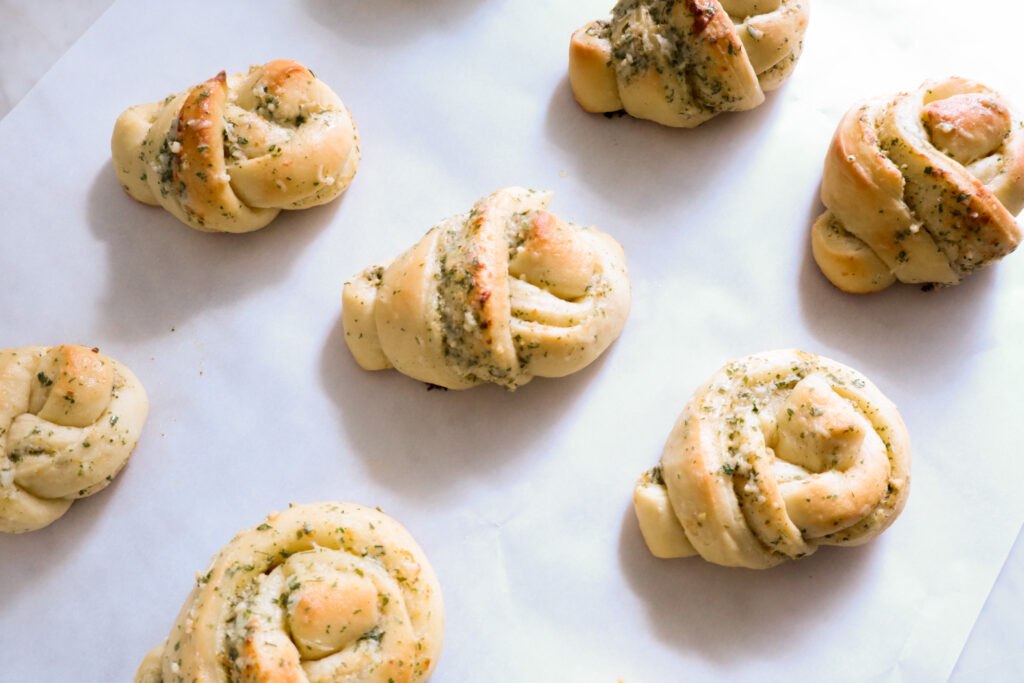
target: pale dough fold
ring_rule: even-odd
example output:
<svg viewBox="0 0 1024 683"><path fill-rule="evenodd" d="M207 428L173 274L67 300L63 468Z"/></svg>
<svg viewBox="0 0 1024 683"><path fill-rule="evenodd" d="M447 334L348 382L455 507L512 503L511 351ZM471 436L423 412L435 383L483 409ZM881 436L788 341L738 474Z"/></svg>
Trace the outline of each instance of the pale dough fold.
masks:
<svg viewBox="0 0 1024 683"><path fill-rule="evenodd" d="M634 490L634 504L642 533L653 555L668 558L699 554L708 561L727 566L765 568L811 554L821 545L859 545L877 536L895 520L906 503L910 481L909 437L896 407L865 376L835 361L796 350L777 350L754 355L729 363L697 390L678 419L666 443L659 465L641 476Z"/></svg>
<svg viewBox="0 0 1024 683"><path fill-rule="evenodd" d="M1021 241L1021 230L1014 216L1024 208L1024 122L997 92L965 78L949 78L926 82L915 91L877 98L854 106L840 121L826 158L821 193L826 210L812 225L812 254L825 276L840 289L854 293L871 293L897 282L954 285L969 273L1011 253Z"/></svg>
<svg viewBox="0 0 1024 683"><path fill-rule="evenodd" d="M694 127L722 112L750 110L765 101L765 92L778 88L790 75L802 50L802 38L808 21L808 0L620 0L607 18L591 22L577 29L570 40L569 77L575 98L587 112L610 112L624 110L631 115L675 127Z"/></svg>
<svg viewBox="0 0 1024 683"><path fill-rule="evenodd" d="M338 96L303 65L291 60L276 60L229 77L223 72L207 81L158 102L133 106L121 114L115 125L111 145L114 167L119 180L130 196L143 203L161 206L192 228L211 232L248 232L264 227L283 209L300 209L327 203L345 191L354 176L361 155L354 121Z"/></svg>
<svg viewBox="0 0 1024 683"><path fill-rule="evenodd" d="M403 526L380 511L352 503L326 502L292 506L284 512L273 512L259 525L242 531L214 557L185 602L167 640L148 653L135 676L135 683L175 683L179 681L201 681L205 683L412 683L428 680L436 665L443 644L444 618L440 587L426 556Z"/></svg>
<svg viewBox="0 0 1024 683"><path fill-rule="evenodd" d="M0 351L0 532L19 533L41 529L63 515L75 499L86 497L106 487L127 462L138 441L148 410L148 399L140 382L127 367L93 349L72 345L52 347L33 346Z"/></svg>
<svg viewBox="0 0 1024 683"><path fill-rule="evenodd" d="M360 366L369 370L392 368L422 381L456 390L492 381L512 390L536 376L559 377L578 371L596 359L621 332L630 309L630 288L623 248L607 234L567 223L546 210L552 193L510 187L479 200L470 212L447 219L432 228L416 245L395 259L371 266L346 283L343 292L343 321L347 345Z"/></svg>

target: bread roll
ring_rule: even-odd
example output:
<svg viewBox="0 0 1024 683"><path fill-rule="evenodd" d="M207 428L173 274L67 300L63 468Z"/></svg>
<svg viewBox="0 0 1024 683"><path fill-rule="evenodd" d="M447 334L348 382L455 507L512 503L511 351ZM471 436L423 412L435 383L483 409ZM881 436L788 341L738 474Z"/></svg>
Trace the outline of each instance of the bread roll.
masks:
<svg viewBox="0 0 1024 683"><path fill-rule="evenodd" d="M291 60L276 60L229 77L223 72L207 81L161 101L134 106L122 113L116 122L111 143L114 166L119 180L130 196L143 203L161 206L192 228L211 232L249 232L266 226L283 209L301 209L327 203L345 191L354 176L360 158L359 143L353 118L336 94L303 65Z"/></svg>
<svg viewBox="0 0 1024 683"><path fill-rule="evenodd" d="M778 88L791 73L802 50L802 38L808 20L808 0L620 0L607 18L590 22L574 32L570 42L569 77L575 98L588 113L624 110L633 116L676 127L692 128L722 112L750 110L765 101L765 92Z"/></svg>
<svg viewBox="0 0 1024 683"><path fill-rule="evenodd" d="M630 288L622 246L605 233L569 224L546 210L552 194L514 187L500 190L478 201L471 211L450 218L433 227L416 245L395 259L370 266L344 285L343 314L346 343L361 367L370 370L392 368L421 381L453 389L462 389L489 382L514 390L536 376L557 377L576 372L595 360L621 332L630 308Z"/></svg>
<svg viewBox="0 0 1024 683"><path fill-rule="evenodd" d="M812 254L825 276L840 289L854 293L871 293L897 282L954 285L971 272L1011 253L1021 241L1021 230L1014 216L1024 208L1024 122L998 93L965 78L951 78L925 82L918 90L877 98L856 105L847 112L838 126L826 158L821 193L826 210L812 226Z"/></svg>
<svg viewBox="0 0 1024 683"><path fill-rule="evenodd" d="M634 490L634 503L643 536L653 554L664 558L697 555L719 565L764 568L812 554L821 545L859 545L877 536L893 522L905 506L910 482L909 435L895 406L862 374L832 360L796 350L779 350L754 355L729 363L697 390L678 419L666 443L659 465L641 476Z"/></svg>
<svg viewBox="0 0 1024 683"><path fill-rule="evenodd" d="M50 347L38 346L0 350L0 532L19 533L41 529L63 515L75 499L86 497L106 487L127 462L138 441L148 410L148 399L140 382L128 368L95 350L73 345Z"/></svg>
<svg viewBox="0 0 1024 683"><path fill-rule="evenodd" d="M442 649L444 618L440 589L429 562L415 541L399 523L379 511L356 504L327 502L292 506L285 512L270 514L263 523L238 533L215 557L196 582L166 640L147 654L134 679L136 683L176 683L183 680L210 683L323 683L337 681L360 681L368 683L412 683L429 680Z"/></svg>

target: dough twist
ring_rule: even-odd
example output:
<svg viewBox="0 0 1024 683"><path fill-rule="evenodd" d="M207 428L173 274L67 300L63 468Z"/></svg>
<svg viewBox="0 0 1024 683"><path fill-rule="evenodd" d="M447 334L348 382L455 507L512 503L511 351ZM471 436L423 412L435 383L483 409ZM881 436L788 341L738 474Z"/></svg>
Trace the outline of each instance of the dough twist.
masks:
<svg viewBox="0 0 1024 683"><path fill-rule="evenodd" d="M625 111L631 115L675 127L695 127L721 112L750 110L763 102L765 92L778 88L791 73L802 50L802 38L808 20L808 0L619 0L610 17L588 23L574 32L570 43L569 78L576 99L587 112Z"/></svg>
<svg viewBox="0 0 1024 683"><path fill-rule="evenodd" d="M418 380L458 390L489 381L513 390L536 376L559 377L578 371L597 358L621 332L630 308L630 288L622 246L603 232L571 225L546 211L552 193L512 187L479 200L470 212L454 216L433 227L415 246L394 260L370 266L344 285L343 314L346 341L357 362L368 371L392 367Z"/></svg>
<svg viewBox="0 0 1024 683"><path fill-rule="evenodd" d="M924 83L917 91L869 100L850 109L839 124L826 157L821 195L827 209L812 225L812 246L814 258L827 278L844 292L867 293L881 290L896 282L954 285L970 272L1012 252L1021 241L1021 230L1013 217L1024 207L1024 123L995 91L960 77Z"/></svg>
<svg viewBox="0 0 1024 683"><path fill-rule="evenodd" d="M226 76L224 72L201 84L158 102L134 106L122 113L115 124L111 145L115 170L124 189L139 202L161 206L191 227L210 232L249 232L266 226L282 209L300 209L325 203L342 194L352 180L361 157L354 120L336 94L302 65L290 60L278 60L250 69L248 73Z"/></svg>
<svg viewBox="0 0 1024 683"><path fill-rule="evenodd" d="M819 545L859 545L882 533L902 511L909 489L909 439L896 407L860 373L829 359L794 350L782 350L753 355L726 365L692 396L669 436L659 466L644 474L635 486L634 503L643 536L654 556L681 557L699 554L705 559L721 565L765 568L813 553Z"/></svg>
<svg viewBox="0 0 1024 683"><path fill-rule="evenodd" d="M106 487L126 463L136 445L148 411L148 401L141 383L125 366L93 349L67 345L49 348L38 346L0 350L0 532L19 533L41 529L63 515L75 499L89 496Z"/></svg>
<svg viewBox="0 0 1024 683"><path fill-rule="evenodd" d="M166 641L148 653L135 676L135 683L170 683L180 681L267 683L324 683L342 681L373 683L412 683L429 679L442 648L444 620L440 588L426 557L408 532L397 522L381 512L352 503L317 503L293 506L283 513L271 513L261 525L242 531L217 554L188 597Z"/></svg>

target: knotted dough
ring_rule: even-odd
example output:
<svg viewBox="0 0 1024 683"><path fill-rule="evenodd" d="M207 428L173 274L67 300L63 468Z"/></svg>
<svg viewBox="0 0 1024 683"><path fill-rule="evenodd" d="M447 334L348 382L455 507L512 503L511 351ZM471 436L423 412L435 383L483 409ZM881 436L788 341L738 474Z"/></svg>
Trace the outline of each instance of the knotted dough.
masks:
<svg viewBox="0 0 1024 683"><path fill-rule="evenodd" d="M779 350L753 355L728 364L697 390L678 419L666 443L659 465L641 476L634 491L634 503L643 536L652 553L659 557L683 557L696 554L719 565L765 568L813 553L819 545L859 545L882 533L901 512L909 492L910 458L908 433L896 408L864 375L834 361L797 350Z"/></svg>
<svg viewBox="0 0 1024 683"><path fill-rule="evenodd" d="M569 78L576 99L587 112L609 112L623 110L636 117L675 127L695 127L723 111L745 111L762 104L765 92L778 88L791 73L802 50L802 38L808 20L808 0L619 0L610 17L588 23L574 32L570 43Z"/></svg>
<svg viewBox="0 0 1024 683"><path fill-rule="evenodd" d="M812 247L815 260L828 279L845 292L866 293L882 290L895 282L955 284L972 271L1012 252L1021 241L1021 230L1014 217L1024 206L1024 123L999 94L982 85L961 77L926 82L916 91L878 98L853 106L841 120L826 158L821 193L826 210L812 226Z"/></svg>
<svg viewBox="0 0 1024 683"><path fill-rule="evenodd" d="M580 370L599 356L621 332L630 308L630 287L622 247L607 234L566 223L546 210L552 194L514 187L496 192L478 201L470 212L454 216L433 227L417 244L394 260L370 266L344 285L343 316L346 342L360 366L369 370L393 368L422 381L458 390L489 381L513 390L536 376L559 377Z"/></svg>
<svg viewBox="0 0 1024 683"><path fill-rule="evenodd" d="M223 72L207 81L158 102L134 106L122 113L116 122L111 143L115 171L124 189L139 202L161 206L191 227L210 232L248 232L264 227L283 209L301 209L325 203L342 194L354 176L361 155L354 121L338 96L303 65L291 60L276 60L229 77Z"/></svg>
<svg viewBox="0 0 1024 683"><path fill-rule="evenodd" d="M134 679L136 683L174 683L181 681L267 683L327 683L343 681L370 683L413 683L429 679L442 649L444 618L440 588L428 560L412 537L398 522L379 511L356 504L327 502L292 506L285 512L271 513L262 524L239 532L213 559L186 600L166 640L146 655Z"/></svg>
<svg viewBox="0 0 1024 683"><path fill-rule="evenodd" d="M38 346L0 350L0 532L20 533L44 528L65 513L75 499L89 496L107 486L127 461L135 447L148 411L148 401L141 383L125 366L93 349L70 345L49 348Z"/></svg>

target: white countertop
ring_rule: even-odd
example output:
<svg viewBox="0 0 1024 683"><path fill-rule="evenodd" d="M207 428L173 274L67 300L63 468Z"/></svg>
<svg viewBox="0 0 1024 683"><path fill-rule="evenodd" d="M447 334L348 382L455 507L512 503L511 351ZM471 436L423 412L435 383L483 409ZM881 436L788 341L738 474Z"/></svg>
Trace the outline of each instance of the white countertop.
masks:
<svg viewBox="0 0 1024 683"><path fill-rule="evenodd" d="M0 117L5 116L106 9L114 4L108 0L89 0L85 2L30 2L26 0L0 0L0 54L6 66L0 81ZM952 680L964 681L985 680L1024 680L1024 620L1018 607L1024 603L1024 541L1019 533L999 576L964 646L952 675ZM149 55L125 56L126 68L143 69ZM4 652L10 640L3 637L0 641L0 659L6 661L24 656L22 652ZM453 1L454 13L469 12L475 3L465 0ZM897 668L889 672L884 680L914 680L913 674L901 674ZM181 75L180 88L207 75L189 72ZM384 29L383 24L370 22L364 28L370 41L372 31ZM83 184L97 183L96 171L91 170L82 177ZM0 330L5 340L16 336L0 322ZM580 385L573 390L567 400L579 400ZM25 630L41 629L42 624L22 624ZM262 57L269 51L262 44L255 52ZM160 60L162 74L169 70L167 60ZM164 619L168 627L174 615L168 611ZM594 388L602 378L593 378L587 385ZM590 217L569 215L568 218L589 221ZM3 564L8 558L0 558L0 576L4 576ZM25 338L23 344L42 343L35 339ZM246 64L225 65L224 67L242 69ZM428 218L424 230L431 221L444 217L438 215ZM364 179L357 176L354 186L355 191ZM107 496L118 490L116 486L99 496ZM151 93L151 100L166 93L161 91ZM814 10L828 1L815 0ZM314 239L314 234L307 232L302 240ZM802 63L797 70L797 75L809 65ZM987 2L993 8L999 8L1000 2ZM173 230L180 226L169 225L160 229ZM639 307L633 315L641 315L644 307ZM393 3L387 3L387 11L393 11ZM553 96L551 92L543 92L545 99ZM437 18L442 23L452 15ZM708 375L714 364L706 364ZM5 608L0 600L0 617ZM46 615L46 610L38 610L37 615ZM812 11L812 32L816 20ZM361 173L373 173L372 166ZM226 543L231 534L227 534L221 540ZM445 598L450 598L455 591L448 591ZM554 96L565 96L566 92L557 92ZM344 99L346 91L337 88ZM9 223L4 231L15 229ZM121 49L116 45L110 45L111 50ZM990 278L988 285L999 284ZM1004 0L1007 6L1016 0ZM609 673L609 681L618 674ZM770 120L765 126L779 123ZM390 255L380 251L377 256ZM318 7L318 2L306 3ZM437 25L436 30L448 30ZM491 472L502 471L500 466ZM40 623L46 616L38 616ZM125 106L134 102L118 103ZM556 210L560 200L556 197ZM1020 98L1023 92L1014 93Z"/></svg>

